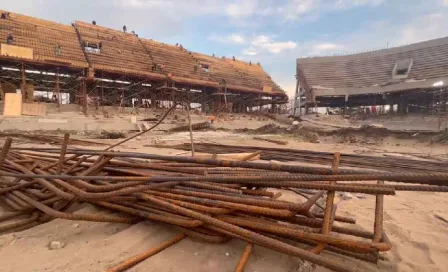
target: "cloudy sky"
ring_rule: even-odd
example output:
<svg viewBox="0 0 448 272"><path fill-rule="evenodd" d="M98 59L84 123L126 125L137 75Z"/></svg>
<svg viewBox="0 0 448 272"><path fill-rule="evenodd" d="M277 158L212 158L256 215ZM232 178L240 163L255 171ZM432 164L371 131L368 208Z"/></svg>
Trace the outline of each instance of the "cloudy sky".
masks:
<svg viewBox="0 0 448 272"><path fill-rule="evenodd" d="M67 24L75 20L91 21L96 20L99 25L120 29L125 23L129 31L133 30L141 36L172 44L180 43L189 50L220 56L234 57L248 61L260 62L265 70L290 94L294 94L296 57L339 54L397 46L439 37L448 36L448 0L238 0L66 0L0 0L0 8Z"/></svg>

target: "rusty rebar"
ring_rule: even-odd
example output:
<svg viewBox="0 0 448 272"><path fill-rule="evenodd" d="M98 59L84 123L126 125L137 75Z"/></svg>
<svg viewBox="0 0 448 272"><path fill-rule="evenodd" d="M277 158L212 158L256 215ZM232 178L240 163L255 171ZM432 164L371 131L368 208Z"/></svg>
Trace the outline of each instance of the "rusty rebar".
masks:
<svg viewBox="0 0 448 272"><path fill-rule="evenodd" d="M39 214L38 212L34 212L30 217L13 222L5 224L0 225L0 232L5 231L6 231L20 227L26 225L35 221L39 218Z"/></svg>
<svg viewBox="0 0 448 272"><path fill-rule="evenodd" d="M293 203L284 201L276 200L270 200L251 198L238 197L227 195L222 195L209 193L197 192L190 191L177 189L160 189L160 191L171 193L179 194L196 197L237 203L263 207L277 209L285 209L295 211L303 211L307 210L307 205L300 203Z"/></svg>
<svg viewBox="0 0 448 272"><path fill-rule="evenodd" d="M139 219L104 215L88 214L71 214L58 211L51 208L45 205L38 201L31 198L19 191L13 191L16 195L31 205L45 213L53 217L65 219L70 220L89 221L98 222L107 222L126 223L130 224L135 223L139 221Z"/></svg>
<svg viewBox="0 0 448 272"><path fill-rule="evenodd" d="M173 238L173 239L163 243L154 248L151 248L151 249L124 261L118 265L108 269L106 272L121 272L126 270L154 255L175 244L185 238L185 234L183 233L182 233Z"/></svg>
<svg viewBox="0 0 448 272"><path fill-rule="evenodd" d="M374 233L373 242L377 242L381 241L382 237L383 227L383 210L384 196L382 195L377 195L376 197L375 210L374 229ZM379 186L385 183L382 181L378 181Z"/></svg>
<svg viewBox="0 0 448 272"><path fill-rule="evenodd" d="M298 228L292 228L276 223L269 223L263 220L249 220L242 218L233 217L233 216L222 215L217 217L216 218L222 221L233 224L238 226L245 227L256 230L291 237L308 240L311 240L319 242L347 248L353 248L368 252L373 249L380 251L387 251L391 249L390 246L382 243L367 242L346 238L342 238L326 234L308 232Z"/></svg>
<svg viewBox="0 0 448 272"><path fill-rule="evenodd" d="M372 194L394 195L396 191L392 188L386 188L373 185L359 186L345 185L332 185L327 183L293 182L285 182L289 180L296 180L307 179L306 177L312 176L311 180L319 181L316 176L310 175L305 176L301 175L291 175L289 176L281 177L272 182L273 178L267 177L228 177L222 176L218 177L204 176L187 176L189 177L177 176L83 176L83 180L127 181L138 181L157 182L174 181L183 182L198 181L215 182L234 183L265 187L281 188L281 187L304 188L320 190L332 190L344 192L350 192ZM54 179L73 180L80 179L75 176L63 175L26 174L17 174L4 171L0 171L0 175L21 178L31 178L36 179L40 178L49 179ZM337 175L332 176L324 176L332 180L345 180L344 177ZM370 175L368 180L371 180ZM448 174L446 178L448 180Z"/></svg>
<svg viewBox="0 0 448 272"><path fill-rule="evenodd" d="M116 204L110 203L103 201L99 201L94 203L110 209L121 211L133 215L148 219L167 223L180 226L189 227L196 227L202 224L202 222L197 220L187 220L171 217L165 216L167 215L162 216L155 214L131 208Z"/></svg>
<svg viewBox="0 0 448 272"><path fill-rule="evenodd" d="M325 208L324 213L323 223L321 232L324 236L330 233L333 222L336 209L336 206L334 206L335 191L328 191L327 193L326 204ZM333 157L332 168L334 174L337 174L339 166L340 157L340 153L336 152ZM316 247L311 250L314 254L319 254L326 248L326 243L319 243ZM336 184L336 181L331 181L330 184Z"/></svg>
<svg viewBox="0 0 448 272"><path fill-rule="evenodd" d="M267 208L263 207L253 206L243 204L228 202L201 198L181 195L148 190L143 194L139 194L139 197L145 200L148 195L158 196L166 198L196 203L213 207L225 208L230 209L242 211L251 213L264 215L278 217L293 217L296 213L290 210L276 209Z"/></svg>
<svg viewBox="0 0 448 272"><path fill-rule="evenodd" d="M195 239L208 243L219 244L228 242L231 238L227 236L221 235L217 233L213 235L203 233L199 231L198 230L197 232L198 228L191 229L182 227L177 227L177 228L189 237Z"/></svg>
<svg viewBox="0 0 448 272"><path fill-rule="evenodd" d="M0 152L0 167L2 167L5 160L7 156L12 143L12 139L11 137L7 137Z"/></svg>
<svg viewBox="0 0 448 272"><path fill-rule="evenodd" d="M307 251L287 244L282 242L259 234L237 226L230 224L209 216L183 208L173 204L148 196L147 200L153 202L153 203L179 212L185 215L202 221L209 224L254 241L255 243L274 249L274 250L289 254L328 268L338 272L344 272L355 271L357 270L332 260L322 257L322 256L313 254Z"/></svg>
<svg viewBox="0 0 448 272"><path fill-rule="evenodd" d="M180 184L190 187L194 187L212 190L214 191L218 191L236 194L241 194L242 192L241 190L230 188L224 187L217 185L204 183L196 182L184 182Z"/></svg>
<svg viewBox="0 0 448 272"><path fill-rule="evenodd" d="M59 162L58 160L57 174L61 174L64 162L66 152L69 140L70 134L66 133L64 135L64 139L62 143L60 155Z"/></svg>
<svg viewBox="0 0 448 272"><path fill-rule="evenodd" d="M253 244L249 243L248 243L245 248L241 257L234 271L235 272L244 272L245 267L247 263L251 253L252 252Z"/></svg>

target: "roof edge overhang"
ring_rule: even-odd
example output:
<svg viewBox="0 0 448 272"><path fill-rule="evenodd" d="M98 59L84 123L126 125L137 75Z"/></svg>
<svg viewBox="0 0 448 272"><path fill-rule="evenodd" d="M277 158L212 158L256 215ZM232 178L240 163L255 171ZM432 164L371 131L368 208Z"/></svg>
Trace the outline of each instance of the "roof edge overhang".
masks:
<svg viewBox="0 0 448 272"><path fill-rule="evenodd" d="M314 89L314 96L341 96L360 95L382 93L386 93L404 91L409 90L418 89L439 88L448 85L448 77L440 77L436 78L414 81L407 81L394 84L387 85L381 86L359 87L336 88L332 89ZM443 82L443 86L434 86L434 84L439 82Z"/></svg>
<svg viewBox="0 0 448 272"><path fill-rule="evenodd" d="M61 61L51 61L47 60L31 59L23 58L8 56L0 55L0 60L8 61L16 63L26 63L32 65L49 66L60 67L64 67L64 68L76 70L77 69L84 69L88 68L88 66L87 62L83 65L78 65Z"/></svg>
<svg viewBox="0 0 448 272"><path fill-rule="evenodd" d="M215 87L219 87L219 83L217 82L202 80L194 79L183 77L175 76L173 75L169 77L174 81L174 82L179 83L195 85L200 86Z"/></svg>
<svg viewBox="0 0 448 272"><path fill-rule="evenodd" d="M155 73L144 71L140 71L121 68L114 69L112 66L108 66L100 65L93 64L92 68L96 71L102 71L110 73L129 75L132 76L146 78L153 80L168 80L169 78L164 74Z"/></svg>
<svg viewBox="0 0 448 272"><path fill-rule="evenodd" d="M264 92L261 90L254 88L247 87L238 85L227 84L226 87L231 90L247 92L256 93L268 96L273 96L282 95L286 96L286 94L281 92Z"/></svg>
<svg viewBox="0 0 448 272"><path fill-rule="evenodd" d="M315 63L326 62L330 62L342 60L347 60L360 59L372 57L385 56L392 54L403 53L424 48L433 47L448 44L448 37L441 37L443 38L434 39L406 45L395 47L387 48L379 50L367 52L363 52L352 54L343 55L335 56L320 56L312 57L296 58L296 64Z"/></svg>

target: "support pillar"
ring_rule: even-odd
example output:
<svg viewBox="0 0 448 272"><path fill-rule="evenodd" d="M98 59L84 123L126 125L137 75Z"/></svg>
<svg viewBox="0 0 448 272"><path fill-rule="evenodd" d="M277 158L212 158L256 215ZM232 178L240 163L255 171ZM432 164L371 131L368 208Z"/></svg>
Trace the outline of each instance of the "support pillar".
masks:
<svg viewBox="0 0 448 272"><path fill-rule="evenodd" d="M56 94L56 98L57 108L60 113L60 103L61 99L60 92L60 87L59 72L59 68L57 68L56 77L55 88Z"/></svg>
<svg viewBox="0 0 448 272"><path fill-rule="evenodd" d="M22 62L21 69L21 83L20 87L22 98L22 103L26 102L26 77L25 72L24 65Z"/></svg>
<svg viewBox="0 0 448 272"><path fill-rule="evenodd" d="M203 113L207 113L206 108L206 88L203 88L201 92L202 95L201 100L201 110Z"/></svg>
<svg viewBox="0 0 448 272"><path fill-rule="evenodd" d="M81 88L82 96L81 94L82 111L84 115L87 115L87 88L86 83L84 78L82 81Z"/></svg>

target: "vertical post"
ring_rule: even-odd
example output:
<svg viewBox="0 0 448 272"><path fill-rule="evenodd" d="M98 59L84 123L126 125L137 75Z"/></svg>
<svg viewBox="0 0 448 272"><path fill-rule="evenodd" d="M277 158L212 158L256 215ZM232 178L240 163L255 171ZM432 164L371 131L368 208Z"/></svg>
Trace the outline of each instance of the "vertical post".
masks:
<svg viewBox="0 0 448 272"><path fill-rule="evenodd" d="M191 107L190 100L190 93L191 89L189 87L187 90L187 102L189 109Z"/></svg>
<svg viewBox="0 0 448 272"><path fill-rule="evenodd" d="M2 166L6 158L12 143L12 139L13 138L9 137L7 138L6 138L5 142L1 150L0 155L0 167Z"/></svg>
<svg viewBox="0 0 448 272"><path fill-rule="evenodd" d="M101 82L101 97L100 104L102 108L102 109L104 113L104 84L102 80Z"/></svg>
<svg viewBox="0 0 448 272"><path fill-rule="evenodd" d="M299 101L298 100L299 108L299 117L301 114L301 99L299 91L299 81L296 74L296 84L295 95L293 103L293 116L297 115L296 114L297 104L297 98Z"/></svg>
<svg viewBox="0 0 448 272"><path fill-rule="evenodd" d="M120 102L120 108L121 108L120 110L123 114L124 112L124 88L122 87L121 97ZM121 84L120 86L122 86Z"/></svg>
<svg viewBox="0 0 448 272"><path fill-rule="evenodd" d="M21 87L20 87L22 98L22 103L27 102L25 101L26 93L26 78L24 66L23 62L22 61L21 70Z"/></svg>
<svg viewBox="0 0 448 272"><path fill-rule="evenodd" d="M81 96L82 102L82 110L84 115L87 115L87 97L86 82L84 77L82 80L82 98Z"/></svg>
<svg viewBox="0 0 448 272"><path fill-rule="evenodd" d="M337 207L334 203L335 191L328 191L327 193L326 204L325 208L323 221L322 226L321 233L325 235L330 233L334 219L334 215ZM332 168L334 176L335 174L336 176L339 170L340 152L336 152L333 157ZM320 243L315 247L311 251L316 254L320 254L325 248L326 244L324 243ZM330 184L337 184L337 181L330 181Z"/></svg>
<svg viewBox="0 0 448 272"><path fill-rule="evenodd" d="M224 100L226 112L228 112L227 96L227 88L225 84L224 87Z"/></svg>
<svg viewBox="0 0 448 272"><path fill-rule="evenodd" d="M55 82L56 86L55 86L57 97L56 95L57 100L56 98L57 108L60 113L60 90L59 73L59 67L57 68L56 77L56 84Z"/></svg>
<svg viewBox="0 0 448 272"><path fill-rule="evenodd" d="M152 92L150 95L151 99L151 107L154 111L156 108L156 94Z"/></svg>
<svg viewBox="0 0 448 272"><path fill-rule="evenodd" d="M70 134L66 133L64 135L64 139L61 147L61 151L59 161L58 163L57 174L61 174L63 166L63 164L65 160L65 156L69 140Z"/></svg>
<svg viewBox="0 0 448 272"><path fill-rule="evenodd" d="M373 242L380 242L382 238L383 226L383 207L384 195L377 195L376 198L375 210L374 229L374 233ZM377 181L378 185L383 185L385 181Z"/></svg>
<svg viewBox="0 0 448 272"><path fill-rule="evenodd" d="M206 110L206 88L202 88L202 96L201 111L205 113L207 113Z"/></svg>

